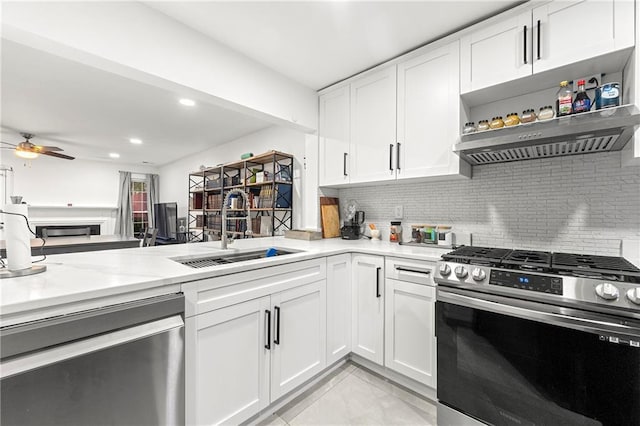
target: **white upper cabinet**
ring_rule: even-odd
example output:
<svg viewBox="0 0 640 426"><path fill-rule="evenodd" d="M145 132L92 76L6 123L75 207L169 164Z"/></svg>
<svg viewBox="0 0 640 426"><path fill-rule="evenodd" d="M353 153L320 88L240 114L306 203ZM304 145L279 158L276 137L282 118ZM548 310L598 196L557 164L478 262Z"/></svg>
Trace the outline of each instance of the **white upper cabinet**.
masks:
<svg viewBox="0 0 640 426"><path fill-rule="evenodd" d="M344 86L319 96L319 147L320 151L319 176L319 182L321 186L349 183L349 165L348 165L350 149L350 86Z"/></svg>
<svg viewBox="0 0 640 426"><path fill-rule="evenodd" d="M460 64L461 92L464 93L530 75L532 71L531 64L531 12L529 11L497 23L467 35L461 39L461 59Z"/></svg>
<svg viewBox="0 0 640 426"><path fill-rule="evenodd" d="M445 175L459 172L460 159L452 150L452 146L456 141L459 134L459 41L449 44L399 64L397 68L398 87L397 94L397 139L396 154L400 160L395 163L397 179Z"/></svg>
<svg viewBox="0 0 640 426"><path fill-rule="evenodd" d="M512 17L504 19L465 36L461 40L461 90L463 94L523 77L573 64L634 46L634 2L629 0L583 0L579 1L552 1Z"/></svg>
<svg viewBox="0 0 640 426"><path fill-rule="evenodd" d="M629 0L584 0L582 1L555 1L533 9L533 41L534 45L533 72L541 72L632 46L634 45L634 2Z"/></svg>
<svg viewBox="0 0 640 426"><path fill-rule="evenodd" d="M396 66L391 66L366 76L351 83L351 130L350 183L371 182L395 179L394 155L396 136Z"/></svg>
<svg viewBox="0 0 640 426"><path fill-rule="evenodd" d="M450 44L434 49L355 79L349 84L324 93L320 96L319 139L320 186L376 182L408 178L424 178L436 176L459 175L470 176L470 168L451 149L458 139L460 124L459 55L459 40ZM350 129L350 137L345 136Z"/></svg>

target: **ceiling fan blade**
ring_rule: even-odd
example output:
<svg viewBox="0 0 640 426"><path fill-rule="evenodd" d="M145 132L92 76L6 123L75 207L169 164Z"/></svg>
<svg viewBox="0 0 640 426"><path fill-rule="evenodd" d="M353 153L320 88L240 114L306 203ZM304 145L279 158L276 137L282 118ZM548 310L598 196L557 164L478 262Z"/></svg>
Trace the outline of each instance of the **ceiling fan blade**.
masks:
<svg viewBox="0 0 640 426"><path fill-rule="evenodd" d="M40 146L36 145L35 147L34 145L34 150L40 153L55 151L64 151L61 148L53 146Z"/></svg>
<svg viewBox="0 0 640 426"><path fill-rule="evenodd" d="M8 145L12 147L16 147L17 145L12 143L1 141L0 142L0 143Z"/></svg>
<svg viewBox="0 0 640 426"><path fill-rule="evenodd" d="M76 158L74 157L56 152L44 151L45 152L40 152L40 154L45 155L51 156L63 159L72 160L73 160Z"/></svg>

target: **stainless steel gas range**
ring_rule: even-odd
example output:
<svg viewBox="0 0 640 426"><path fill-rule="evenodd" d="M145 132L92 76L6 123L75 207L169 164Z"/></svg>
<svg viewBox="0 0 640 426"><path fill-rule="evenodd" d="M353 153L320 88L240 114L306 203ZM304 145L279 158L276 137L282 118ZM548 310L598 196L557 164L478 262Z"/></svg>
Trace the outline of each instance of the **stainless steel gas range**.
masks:
<svg viewBox="0 0 640 426"><path fill-rule="evenodd" d="M443 425L485 423L499 425L619 425L640 424L640 270L622 257L614 257L480 247L462 247L441 257L434 278L438 285L436 311L436 330L438 350L438 423Z"/></svg>

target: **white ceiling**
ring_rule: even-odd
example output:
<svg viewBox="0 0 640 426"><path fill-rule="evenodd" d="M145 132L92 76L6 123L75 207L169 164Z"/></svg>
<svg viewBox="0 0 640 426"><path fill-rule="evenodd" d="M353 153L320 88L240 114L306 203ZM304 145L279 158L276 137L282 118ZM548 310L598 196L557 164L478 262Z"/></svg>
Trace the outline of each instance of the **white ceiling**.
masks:
<svg viewBox="0 0 640 426"><path fill-rule="evenodd" d="M12 42L2 39L0 100L2 110L0 136L3 141L15 143L22 141L19 132L35 133L35 144L60 146L67 154L83 159L112 161L133 164L148 163L161 165L270 126L267 122L210 104L200 102L194 109L177 104L181 94L154 87ZM416 1L412 2L344 1L289 2L257 1L216 1L146 2L152 7L294 80L314 89L319 89L350 76L520 2L501 0L477 1ZM131 145L128 139L133 137L143 139L143 145ZM121 156L117 161L108 157L109 152L118 152ZM3 149L1 155L11 152Z"/></svg>
<svg viewBox="0 0 640 426"><path fill-rule="evenodd" d="M449 0L423 0L419 1L202 1L145 2L150 6L298 82L313 89L320 89L399 55L522 2L503 0L469 0L465 1Z"/></svg>
<svg viewBox="0 0 640 426"><path fill-rule="evenodd" d="M2 39L1 78L0 96L2 113L0 135L2 141L16 143L24 140L18 132L28 132L37 135L31 142L41 145L54 145L64 149L63 153L84 159L113 161L121 163L137 164L148 162L154 165L161 165L270 126L269 123L216 106L199 102L195 107L186 107L178 103L181 95L138 82ZM132 145L128 138L140 138L143 145ZM111 152L119 153L120 157L117 161L108 157ZM2 150L2 156L12 151Z"/></svg>

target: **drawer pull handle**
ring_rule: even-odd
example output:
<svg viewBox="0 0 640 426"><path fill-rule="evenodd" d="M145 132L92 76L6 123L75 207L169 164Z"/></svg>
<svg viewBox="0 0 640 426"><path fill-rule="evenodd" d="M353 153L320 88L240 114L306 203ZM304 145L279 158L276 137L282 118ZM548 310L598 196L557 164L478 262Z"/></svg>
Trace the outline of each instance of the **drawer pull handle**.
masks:
<svg viewBox="0 0 640 426"><path fill-rule="evenodd" d="M427 275L431 273L431 269L408 268L399 266L394 267L397 271L418 273Z"/></svg>

